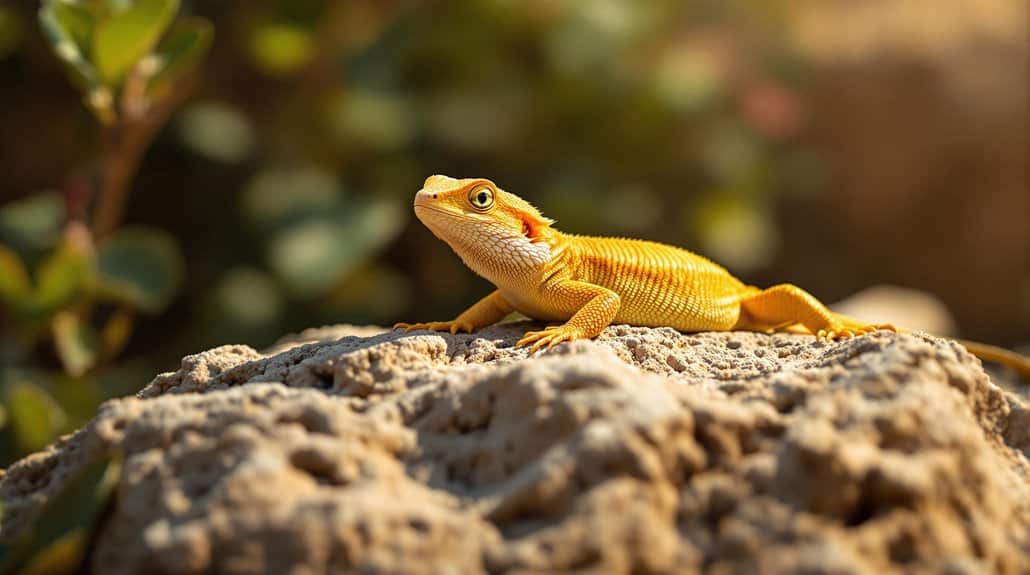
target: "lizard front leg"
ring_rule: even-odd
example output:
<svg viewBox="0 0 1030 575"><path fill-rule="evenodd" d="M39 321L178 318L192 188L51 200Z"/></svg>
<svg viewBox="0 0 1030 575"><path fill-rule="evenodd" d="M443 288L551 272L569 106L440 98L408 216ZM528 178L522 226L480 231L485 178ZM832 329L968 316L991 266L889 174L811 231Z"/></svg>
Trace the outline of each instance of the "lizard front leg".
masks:
<svg viewBox="0 0 1030 575"><path fill-rule="evenodd" d="M514 310L512 306L504 299L499 290L495 291L480 300L462 313L455 319L451 321L419 323L398 323L394 325L394 329L403 329L407 332L414 330L426 329L436 331L448 331L453 334L462 331L469 333L477 329L491 325L498 322Z"/></svg>
<svg viewBox="0 0 1030 575"><path fill-rule="evenodd" d="M621 301L617 293L601 286L579 281L567 280L546 288L543 296L553 301L563 303L577 310L565 324L533 332L529 332L516 344L517 348L532 343L531 354L545 345L549 348L561 342L594 337L612 322L620 309Z"/></svg>

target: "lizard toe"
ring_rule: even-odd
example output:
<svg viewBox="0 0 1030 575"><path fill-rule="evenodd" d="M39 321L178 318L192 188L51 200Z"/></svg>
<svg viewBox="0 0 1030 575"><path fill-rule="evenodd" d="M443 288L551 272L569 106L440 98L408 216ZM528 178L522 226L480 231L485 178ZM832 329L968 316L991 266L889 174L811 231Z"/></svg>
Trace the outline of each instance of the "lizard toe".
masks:
<svg viewBox="0 0 1030 575"><path fill-rule="evenodd" d="M516 343L516 347L523 347L532 344L531 352L536 350L549 339L549 335L542 332L532 332L525 334L525 336Z"/></svg>
<svg viewBox="0 0 1030 575"><path fill-rule="evenodd" d="M410 324L406 323L400 323L395 326L395 329L404 329L406 333L408 332L420 330L441 331L446 331L451 330L452 322L426 322L424 323L414 323Z"/></svg>
<svg viewBox="0 0 1030 575"><path fill-rule="evenodd" d="M582 334L578 328L572 327L565 325L547 327L543 330L528 333L515 345L519 347L533 343L529 353L533 353L546 346L549 349L563 342L572 341L582 338Z"/></svg>
<svg viewBox="0 0 1030 575"><path fill-rule="evenodd" d="M551 345L552 336L546 336L536 341L531 347L530 350L530 354L534 354L540 350L546 345L549 349Z"/></svg>
<svg viewBox="0 0 1030 575"><path fill-rule="evenodd" d="M449 330L451 334L467 333L471 334L474 330L474 326L469 323L455 323L450 324Z"/></svg>

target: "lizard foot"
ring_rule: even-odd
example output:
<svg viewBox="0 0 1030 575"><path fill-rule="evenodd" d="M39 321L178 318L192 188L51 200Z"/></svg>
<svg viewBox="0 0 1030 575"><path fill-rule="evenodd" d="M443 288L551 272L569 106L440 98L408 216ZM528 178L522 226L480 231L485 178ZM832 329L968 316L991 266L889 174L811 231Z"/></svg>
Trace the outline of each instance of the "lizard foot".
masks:
<svg viewBox="0 0 1030 575"><path fill-rule="evenodd" d="M443 331L449 331L452 335L459 332L472 333L475 327L470 323L451 321L445 321L443 322L437 322L415 323L410 324L401 322L394 325L392 329L403 329L407 332L418 330Z"/></svg>
<svg viewBox="0 0 1030 575"><path fill-rule="evenodd" d="M530 350L530 354L534 353L545 345L549 349L562 342L573 341L584 337L583 332L578 328L567 325L568 324L546 328L543 330L526 333L523 338L516 343L516 347L521 347L532 343Z"/></svg>
<svg viewBox="0 0 1030 575"><path fill-rule="evenodd" d="M891 324L880 324L839 323L831 325L828 329L821 329L815 334L818 339L836 340L847 339L866 334L879 330L888 330L896 333L897 329Z"/></svg>

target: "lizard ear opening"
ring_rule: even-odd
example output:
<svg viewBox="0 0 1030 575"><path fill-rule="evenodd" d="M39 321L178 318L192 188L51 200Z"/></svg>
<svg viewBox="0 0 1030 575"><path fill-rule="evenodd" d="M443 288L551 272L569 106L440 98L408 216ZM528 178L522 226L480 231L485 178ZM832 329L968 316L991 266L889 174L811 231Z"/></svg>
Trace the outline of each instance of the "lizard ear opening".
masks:
<svg viewBox="0 0 1030 575"><path fill-rule="evenodd" d="M522 234L533 242L541 241L543 235L543 231L551 226L555 220L532 214L522 214Z"/></svg>

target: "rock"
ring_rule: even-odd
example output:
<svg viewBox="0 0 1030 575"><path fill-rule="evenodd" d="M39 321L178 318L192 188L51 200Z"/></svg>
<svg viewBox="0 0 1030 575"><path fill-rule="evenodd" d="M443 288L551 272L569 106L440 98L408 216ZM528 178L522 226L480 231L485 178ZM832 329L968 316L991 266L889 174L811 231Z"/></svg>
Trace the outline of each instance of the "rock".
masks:
<svg viewBox="0 0 1030 575"><path fill-rule="evenodd" d="M510 323L469 335L387 332L365 337L332 328L299 336L263 354L242 346L226 346L185 358L179 371L160 375L135 397L108 401L86 428L13 465L0 480L4 509L0 536L8 540L22 531L74 472L115 448L125 455L114 507L97 535L91 565L97 573L322 573L518 573L568 571L616 573L885 572L1026 573L1030 566L1030 410L1025 399L997 387L965 349L947 340L880 332L845 342L825 343L801 335L733 333L681 334L672 330L612 326L594 341L568 343L534 357L512 347L527 325Z"/></svg>

